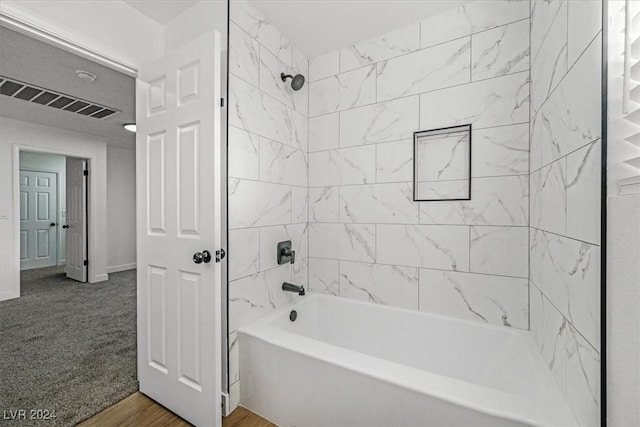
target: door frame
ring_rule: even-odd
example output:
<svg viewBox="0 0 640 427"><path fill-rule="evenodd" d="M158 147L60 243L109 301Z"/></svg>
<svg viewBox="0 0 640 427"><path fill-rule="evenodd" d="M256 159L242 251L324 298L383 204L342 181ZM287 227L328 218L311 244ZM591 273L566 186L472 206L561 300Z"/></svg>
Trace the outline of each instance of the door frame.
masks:
<svg viewBox="0 0 640 427"><path fill-rule="evenodd" d="M60 172L56 171L46 168L22 168L18 171L35 172L42 172L55 174L56 178L56 222L57 226L56 231L56 266L60 266L65 264L61 264L60 247L61 249L61 238L62 234L59 227L62 219L60 214L61 206L61 195L60 184L61 186Z"/></svg>
<svg viewBox="0 0 640 427"><path fill-rule="evenodd" d="M96 260L98 249L94 236L97 231L98 193L96 186L96 180L91 180L91 170L97 159L96 155L79 155L69 150L49 148L44 148L33 146L17 144L13 144L13 157L12 161L13 173L13 194L14 238L14 268L18 273L18 290L20 286L19 274L20 272L20 210L19 199L20 191L19 178L20 170L19 159L21 151L61 155L68 157L72 157L86 159L89 172L87 187L87 232L86 236L87 254L88 260ZM108 279L97 271L97 267L95 262L89 262L87 272L88 283L94 283ZM60 235L60 229L58 229L58 238Z"/></svg>

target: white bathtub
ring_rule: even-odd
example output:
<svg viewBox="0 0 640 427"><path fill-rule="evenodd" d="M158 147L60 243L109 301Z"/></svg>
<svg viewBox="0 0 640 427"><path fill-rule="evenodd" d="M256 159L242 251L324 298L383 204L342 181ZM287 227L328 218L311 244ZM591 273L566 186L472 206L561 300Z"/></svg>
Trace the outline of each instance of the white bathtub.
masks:
<svg viewBox="0 0 640 427"><path fill-rule="evenodd" d="M485 325L434 315L321 295L297 297L298 302L239 330L241 404L281 426L452 426L577 425L528 332L508 328ZM297 321L289 321L290 310L297 310Z"/></svg>

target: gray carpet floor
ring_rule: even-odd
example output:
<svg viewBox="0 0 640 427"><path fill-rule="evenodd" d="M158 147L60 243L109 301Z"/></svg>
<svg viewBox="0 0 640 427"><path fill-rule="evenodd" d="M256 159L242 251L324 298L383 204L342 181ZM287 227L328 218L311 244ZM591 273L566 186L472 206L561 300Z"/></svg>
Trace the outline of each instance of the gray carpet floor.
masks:
<svg viewBox="0 0 640 427"><path fill-rule="evenodd" d="M0 302L0 413L0 424L23 426L37 425L69 426L74 425L138 390L136 364L136 270L110 274L108 281L94 284L80 283L66 278L61 268L54 267L21 272L21 298ZM54 411L58 418L51 421L26 420L6 421L8 410L25 409L28 417L30 409Z"/></svg>

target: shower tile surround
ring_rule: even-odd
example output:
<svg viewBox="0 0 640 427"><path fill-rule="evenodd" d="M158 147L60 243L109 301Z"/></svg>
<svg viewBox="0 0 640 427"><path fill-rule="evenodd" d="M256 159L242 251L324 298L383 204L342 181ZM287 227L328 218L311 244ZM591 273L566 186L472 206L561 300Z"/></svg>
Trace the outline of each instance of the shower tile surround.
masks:
<svg viewBox="0 0 640 427"><path fill-rule="evenodd" d="M238 394L237 329L297 297L280 291L281 281L290 280L318 292L530 330L580 422L594 425L593 401L598 398L599 353L598 316L599 256L598 197L592 192L599 175L599 112L589 108L599 101L599 82L594 74L596 34L580 34L578 23L599 10L565 1L480 1L309 60L247 2L232 0L230 13L229 162L229 330L231 394ZM412 202L413 131L472 123L472 200L462 202ZM274 245L282 240L292 240L297 263L276 266ZM308 81L298 93L278 79L281 71L304 74Z"/></svg>
<svg viewBox="0 0 640 427"><path fill-rule="evenodd" d="M309 290L496 324L528 329L529 121L529 1L479 1L309 60ZM461 202L413 202L413 132L469 123L473 124L472 200Z"/></svg>
<svg viewBox="0 0 640 427"><path fill-rule="evenodd" d="M601 20L601 2L547 1L531 0L531 96L530 251L530 328L545 360L565 395L568 403L581 426L600 426L600 264L601 114L601 55L602 43Z"/></svg>
<svg viewBox="0 0 640 427"><path fill-rule="evenodd" d="M308 244L308 171L307 160L308 120L308 84L296 92L280 80L280 73L309 75L308 59L256 10L246 2L233 0L230 7L229 88L229 220L229 375L231 411L239 401L237 328L248 323L296 298L280 289L283 280L307 286ZM290 239L296 254L295 264L276 265L276 244Z"/></svg>

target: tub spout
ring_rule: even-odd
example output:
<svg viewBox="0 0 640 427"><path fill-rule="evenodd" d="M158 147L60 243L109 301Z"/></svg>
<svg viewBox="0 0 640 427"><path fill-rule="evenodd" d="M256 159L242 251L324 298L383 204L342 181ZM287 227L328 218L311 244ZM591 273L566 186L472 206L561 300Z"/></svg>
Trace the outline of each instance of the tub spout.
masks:
<svg viewBox="0 0 640 427"><path fill-rule="evenodd" d="M282 286L282 290L288 292L297 292L299 295L303 296L305 295L305 291L303 286L292 284L287 282L283 282Z"/></svg>

